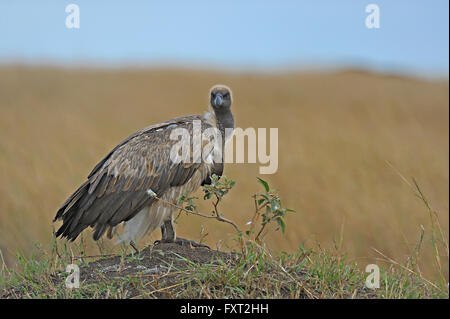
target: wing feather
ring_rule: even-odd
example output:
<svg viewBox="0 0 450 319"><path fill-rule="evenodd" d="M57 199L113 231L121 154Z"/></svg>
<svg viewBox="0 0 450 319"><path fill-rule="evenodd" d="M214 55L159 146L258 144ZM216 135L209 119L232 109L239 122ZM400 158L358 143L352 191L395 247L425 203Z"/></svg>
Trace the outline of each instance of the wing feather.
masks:
<svg viewBox="0 0 450 319"><path fill-rule="evenodd" d="M203 163L195 163L188 165L172 163L170 159L170 149L178 141L170 140L171 129L167 126L185 127L192 133L192 120L201 120L201 116L187 116L148 127L132 135L117 146L99 163L94 167L87 180L63 205L58 211L55 219L63 219L63 224L56 234L74 241L81 231L90 226L94 228L94 239L99 239L109 227L113 227L122 222L132 218L145 206L151 204L156 200L146 192L149 188L160 197L169 187L182 185L187 182ZM201 125L209 125L203 121Z"/></svg>

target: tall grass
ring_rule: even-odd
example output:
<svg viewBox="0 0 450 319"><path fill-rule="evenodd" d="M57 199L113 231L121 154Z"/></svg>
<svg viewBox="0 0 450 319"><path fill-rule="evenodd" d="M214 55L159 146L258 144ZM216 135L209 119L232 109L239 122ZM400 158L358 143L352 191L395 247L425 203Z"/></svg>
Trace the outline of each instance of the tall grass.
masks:
<svg viewBox="0 0 450 319"><path fill-rule="evenodd" d="M279 168L277 174L263 177L277 187L287 206L297 211L288 217L285 237L269 235L266 239L271 249L294 252L304 243L306 247L314 247L317 241L326 246L338 241L351 259L363 268L370 263L378 263L380 256L373 248L402 264L407 262L412 252L417 251L417 263L412 269L427 280L433 281L437 276L441 282L448 282L448 252L436 249L448 232L449 175L448 170L448 81L429 81L353 71L328 73L246 74L164 69L136 70L76 70L11 66L0 68L0 239L2 258L11 264L17 251L29 256L34 242L40 241L47 250L52 237L51 221L58 207L85 178L94 165L113 147L128 135L147 125L181 115L203 112L206 108L208 89L215 83L225 83L232 87L235 99L233 107L237 125L241 127L279 127ZM258 166L253 164L230 164L225 167L226 175L236 180L236 185L223 203L223 211L240 226L250 219L254 203L247 195L255 192L254 176L258 175ZM229 227L194 216L180 216L177 231L180 236L198 240L201 227L209 231L205 243L213 246L220 241L223 250L232 245L233 232ZM415 177L432 209L424 208L423 198L416 199L387 162L409 177ZM87 231L83 238L90 253L98 253L98 248ZM160 236L155 234L138 244L142 247ZM426 229L418 251L417 241L422 232L421 224ZM105 240L98 244L106 250L113 246ZM441 229L430 216L439 217Z"/></svg>
<svg viewBox="0 0 450 319"><path fill-rule="evenodd" d="M230 224L235 230L235 252L226 254L208 249L182 247L174 243L161 249L161 244L151 245L142 251L127 255L128 245L122 245L119 252L106 251L99 246L99 255L87 256L85 242L82 235L80 241L72 245L64 244L60 249L55 236L50 253L35 245L30 258L18 253L17 260L20 268L11 270L4 263L0 271L0 298L198 298L415 298L448 298L448 289L442 269L440 249L447 254L443 257L448 261L448 241L432 208L415 180L413 180L417 197L422 199L429 211L432 219L431 230L431 239L435 254L437 269L441 279L434 282L424 278L418 265L420 249L423 243L425 231L423 225L419 241L406 263L400 263L375 249L390 266L381 268L381 281L376 289L371 289L366 286L367 275L353 263L349 262L346 255L342 250L343 229L334 247L325 249L318 243L316 249L306 249L303 244L295 253L271 251L263 239L270 224L278 224L277 230L284 234L286 213L293 211L283 205L279 194L264 180L257 178L264 189L254 195L255 209L245 231L218 211L220 204L236 183L223 176L219 181L217 175L212 175L212 184L203 187L204 199L209 199L213 207L213 215L206 215L198 211L197 198L182 196L182 204L176 206L180 212ZM74 291L63 287L66 275L63 267L74 263L78 264L84 275L83 283ZM142 273L142 269L147 269L166 269L152 274ZM194 256L199 253L204 256L202 263ZM117 272L108 276L104 273L106 269ZM155 263L151 264L153 255L158 256ZM438 230L439 236L434 236Z"/></svg>

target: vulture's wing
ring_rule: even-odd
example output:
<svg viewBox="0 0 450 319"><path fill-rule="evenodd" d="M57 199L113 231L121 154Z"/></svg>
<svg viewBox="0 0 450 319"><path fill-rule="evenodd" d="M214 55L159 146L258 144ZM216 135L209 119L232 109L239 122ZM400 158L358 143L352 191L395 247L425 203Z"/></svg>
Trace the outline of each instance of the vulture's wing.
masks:
<svg viewBox="0 0 450 319"><path fill-rule="evenodd" d="M146 128L134 134L122 142L105 157L94 169L88 177L87 181L69 198L57 212L55 219L63 219L63 224L55 235L74 240L82 230L90 226L95 228L94 239L99 239L109 226L115 226L121 222L130 220L144 207L156 200L150 195L148 189L154 192L160 197L170 186L180 186L187 182L203 163L173 163L170 158L170 151L173 145L179 141L169 139L173 127L188 129L192 138L192 120L200 120L200 116L190 116L176 119ZM202 129L208 124L202 123Z"/></svg>

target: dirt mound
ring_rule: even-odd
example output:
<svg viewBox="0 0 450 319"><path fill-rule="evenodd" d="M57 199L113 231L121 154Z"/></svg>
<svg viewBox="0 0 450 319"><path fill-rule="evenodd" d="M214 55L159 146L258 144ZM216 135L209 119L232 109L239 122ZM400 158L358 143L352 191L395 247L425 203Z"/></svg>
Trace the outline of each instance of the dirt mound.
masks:
<svg viewBox="0 0 450 319"><path fill-rule="evenodd" d="M80 269L80 280L91 281L101 274L103 278L115 278L118 276L123 277L131 275L162 274L182 268L184 268L191 263L202 264L209 263L213 263L219 258L222 260L231 261L237 259L237 255L232 253L227 253L205 248L195 248L172 243L160 243L162 244L152 245L147 247L138 254L129 254L123 257L119 256L95 261Z"/></svg>
<svg viewBox="0 0 450 319"><path fill-rule="evenodd" d="M89 293L89 286L100 292L96 297L108 298L112 286L124 292L122 298L137 298L141 297L160 298L172 298L173 287L180 286L181 289L183 284L181 270L186 271L192 264L217 264L219 259L223 262L234 264L239 258L238 254L222 252L206 248L197 248L171 243L162 243L149 246L143 250L139 254L133 253L126 255L105 258L90 262L80 267L80 288L87 292L87 296L92 297ZM67 274L61 273L53 277L54 284L61 284L67 278ZM109 287L103 293L97 288L102 286Z"/></svg>

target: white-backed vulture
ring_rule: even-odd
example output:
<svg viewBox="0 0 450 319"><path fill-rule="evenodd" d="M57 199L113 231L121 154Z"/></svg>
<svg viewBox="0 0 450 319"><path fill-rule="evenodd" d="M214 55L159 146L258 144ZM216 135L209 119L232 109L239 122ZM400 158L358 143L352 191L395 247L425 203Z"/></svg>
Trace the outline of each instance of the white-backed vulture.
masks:
<svg viewBox="0 0 450 319"><path fill-rule="evenodd" d="M223 85L216 85L211 88L209 95L209 109L205 114L180 117L147 127L131 135L114 148L107 156L96 165L83 184L68 198L57 212L54 221L62 219L63 223L56 233L56 237L61 236L73 241L87 227L94 228L93 239L98 240L108 230L108 237L112 238L112 230L121 223L125 223L123 233L119 235L119 242L134 244L146 234L160 228L162 233L162 242L196 243L177 238L173 224L173 214L176 210L177 200L182 194L189 194L198 189L201 185L211 183L210 177L213 173L221 177L223 170L223 154L225 142L234 128L234 119L231 111L232 95L230 88ZM181 128L189 132L191 145L197 134L194 128L194 123L201 124L201 132L214 127L220 136L221 159L213 158L211 147L206 151L211 154L202 154L199 161L195 159L195 151L191 153L188 161L172 161L171 150L179 140L171 138L172 130ZM204 139L202 145L206 144Z"/></svg>

